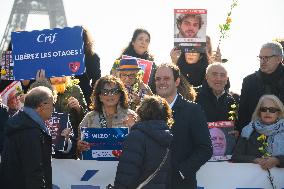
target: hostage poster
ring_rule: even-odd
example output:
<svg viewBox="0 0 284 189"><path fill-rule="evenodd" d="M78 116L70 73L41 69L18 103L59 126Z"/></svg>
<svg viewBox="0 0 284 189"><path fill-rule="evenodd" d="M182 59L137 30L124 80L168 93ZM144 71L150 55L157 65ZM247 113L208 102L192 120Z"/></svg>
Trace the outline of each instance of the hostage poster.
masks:
<svg viewBox="0 0 284 189"><path fill-rule="evenodd" d="M76 75L80 75L84 73L85 69L84 59L83 30L79 25L74 27L66 27L62 29L57 28L51 29L29 31L12 32L11 36L12 46L12 54L14 65L14 76L16 80L35 79L37 71L41 69L45 70L46 78L55 77Z"/></svg>

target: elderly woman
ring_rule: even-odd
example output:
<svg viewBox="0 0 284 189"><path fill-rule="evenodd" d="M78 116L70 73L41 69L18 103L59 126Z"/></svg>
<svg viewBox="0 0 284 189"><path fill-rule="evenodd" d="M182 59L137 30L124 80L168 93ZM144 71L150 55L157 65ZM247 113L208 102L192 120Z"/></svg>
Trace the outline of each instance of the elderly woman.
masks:
<svg viewBox="0 0 284 189"><path fill-rule="evenodd" d="M148 85L144 84L141 78L139 78L139 72L141 68L139 68L138 64L136 59L132 58L133 59L121 59L120 61L119 68L117 68L119 77L126 87L129 100L129 108L135 111L140 102L142 98L146 95L152 95L152 91Z"/></svg>
<svg viewBox="0 0 284 189"><path fill-rule="evenodd" d="M152 189L163 189L168 188L170 179L169 175L170 167L170 160L167 148L168 149L172 139L169 129L173 122L172 119L172 112L166 100L158 96L145 96L143 101L137 109L139 120L132 128L124 143L123 151L118 164L114 186L115 189L130 188L137 188L141 183L148 184L145 188ZM152 180L144 182L156 170L158 170Z"/></svg>
<svg viewBox="0 0 284 189"><path fill-rule="evenodd" d="M263 95L260 99L254 112L252 116L252 121L246 126L242 130L241 136L235 148L232 158L232 162L251 163L255 163L260 165L264 169L269 169L276 166L279 167L284 167L284 108L282 103L276 96L272 95Z"/></svg>
<svg viewBox="0 0 284 189"><path fill-rule="evenodd" d="M127 95L126 90L121 80L113 76L108 75L100 78L96 83L93 92L91 100L92 100L91 109L92 109L84 118L80 124L80 128L85 127L106 128L131 127L135 123L136 119L136 113L128 108L128 99ZM86 141L79 140L77 144L79 151L84 151L89 149L89 145Z"/></svg>

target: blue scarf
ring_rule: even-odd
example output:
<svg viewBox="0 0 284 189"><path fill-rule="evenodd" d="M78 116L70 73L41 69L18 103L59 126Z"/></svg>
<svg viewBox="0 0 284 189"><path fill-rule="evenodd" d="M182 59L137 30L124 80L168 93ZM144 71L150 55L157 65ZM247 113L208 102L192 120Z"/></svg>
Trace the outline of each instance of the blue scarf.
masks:
<svg viewBox="0 0 284 189"><path fill-rule="evenodd" d="M32 119L38 124L39 124L40 128L47 134L50 135L50 133L48 129L45 124L45 123L39 115L34 109L27 107L23 107L23 111Z"/></svg>
<svg viewBox="0 0 284 189"><path fill-rule="evenodd" d="M254 130L260 134L264 134L267 138L268 145L267 152L273 156L280 155L284 155L284 119L279 119L276 123L268 125L262 124L259 120L255 121L251 121L248 125L244 127L242 131L241 136L247 139L250 137Z"/></svg>

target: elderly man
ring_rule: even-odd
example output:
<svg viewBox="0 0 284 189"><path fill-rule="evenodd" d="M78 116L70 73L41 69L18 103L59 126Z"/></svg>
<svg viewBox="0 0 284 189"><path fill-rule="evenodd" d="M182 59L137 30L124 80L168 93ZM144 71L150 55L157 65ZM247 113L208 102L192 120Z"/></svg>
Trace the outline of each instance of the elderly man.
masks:
<svg viewBox="0 0 284 189"><path fill-rule="evenodd" d="M5 129L5 138L1 166L1 174L0 176L3 180L1 184L1 188L6 189L36 189L43 188L52 189L51 151L51 146L52 140L48 130L44 122L50 118L53 110L53 98L52 91L46 87L40 86L41 87L36 87L30 90L26 96L23 110L18 111L13 117L8 120Z"/></svg>
<svg viewBox="0 0 284 189"><path fill-rule="evenodd" d="M172 164L172 188L177 189L197 189L196 173L200 168L212 156L212 150L210 138L204 114L199 105L185 100L181 95L177 93L177 88L180 83L180 70L175 64L163 64L158 67L155 76L156 91L158 95L166 99L173 111L174 124L171 129L173 134L173 138L171 146Z"/></svg>
<svg viewBox="0 0 284 189"><path fill-rule="evenodd" d="M125 59L121 59L120 62L119 66L117 69L119 77L122 81L127 89L128 93L129 101L130 105L130 109L135 110L138 105L143 97L145 96L143 95L152 95L152 92L149 86L143 83L142 79L139 77L138 73L141 68L139 67L136 59L134 58L127 58Z"/></svg>
<svg viewBox="0 0 284 189"><path fill-rule="evenodd" d="M252 113L253 113L258 102L260 97L265 94L273 94L277 96L284 103L284 68L281 63L283 59L283 49L280 43L276 42L269 42L262 45L258 58L260 63L259 70L252 74L245 77L243 81L240 99L239 114L238 130L241 132L242 128L248 124L251 120Z"/></svg>
<svg viewBox="0 0 284 189"><path fill-rule="evenodd" d="M228 75L226 69L222 63L213 63L208 66L206 72L206 81L202 85L199 92L195 102L196 102L201 106L204 111L206 115L208 126L210 130L214 128L221 128L229 140L229 145L226 154L222 155L232 155L233 145L235 144L235 140L234 136L227 134L235 134L234 129L236 118L237 109L237 105L233 97L224 89L228 82ZM215 151L214 140L211 134L211 138L213 145L213 155L216 155Z"/></svg>

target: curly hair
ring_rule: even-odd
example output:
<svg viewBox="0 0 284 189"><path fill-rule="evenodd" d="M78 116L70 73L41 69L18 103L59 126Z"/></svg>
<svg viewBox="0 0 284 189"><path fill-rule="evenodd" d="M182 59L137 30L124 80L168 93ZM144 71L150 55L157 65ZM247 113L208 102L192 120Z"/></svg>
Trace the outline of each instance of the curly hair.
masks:
<svg viewBox="0 0 284 189"><path fill-rule="evenodd" d="M119 102L120 106L124 109L127 109L128 107L128 96L125 87L120 79L115 77L111 75L107 75L107 76L102 77L98 80L97 81L94 87L91 97L91 102L90 109L101 113L103 112L102 109L103 104L100 99L100 95L105 86L105 85L114 84L118 87L119 90L121 95L120 96Z"/></svg>
<svg viewBox="0 0 284 189"><path fill-rule="evenodd" d="M167 123L169 127L171 127L173 123L172 112L170 107L165 99L159 96L155 95L149 96L150 95L145 95L142 102L141 102L136 111L139 117L140 117L140 121L155 120L163 120Z"/></svg>
<svg viewBox="0 0 284 189"><path fill-rule="evenodd" d="M178 16L176 20L177 27L180 28L181 23L182 25L183 20L189 18L187 17L192 17L198 19L199 23L199 29L200 29L203 23L202 18L200 14L182 14Z"/></svg>

